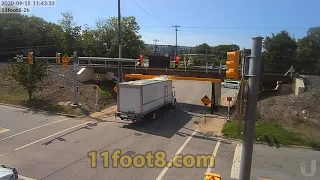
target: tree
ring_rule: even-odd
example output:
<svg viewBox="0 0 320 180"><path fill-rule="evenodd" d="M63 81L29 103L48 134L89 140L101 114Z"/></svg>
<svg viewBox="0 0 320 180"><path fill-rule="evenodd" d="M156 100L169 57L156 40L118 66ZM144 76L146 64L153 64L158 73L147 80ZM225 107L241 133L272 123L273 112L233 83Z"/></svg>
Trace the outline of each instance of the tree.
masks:
<svg viewBox="0 0 320 180"><path fill-rule="evenodd" d="M227 52L237 51L241 48L239 46L234 44L229 44L231 45L220 45L212 47L212 51L214 63L217 64L221 64L219 63L225 64L226 62L227 56Z"/></svg>
<svg viewBox="0 0 320 180"><path fill-rule="evenodd" d="M207 54L205 53L211 54L211 52L212 48L206 43L205 43L195 46L195 50L197 54Z"/></svg>
<svg viewBox="0 0 320 180"><path fill-rule="evenodd" d="M307 35L298 41L297 57L297 61L298 65L296 69L299 71L302 71L306 73L314 73L312 74L320 73L320 27L313 27L308 30Z"/></svg>
<svg viewBox="0 0 320 180"><path fill-rule="evenodd" d="M62 29L64 33L63 44L63 49L66 54L71 55L72 55L74 51L78 51L79 52L81 45L80 47L81 41L81 26L77 26L74 20L72 13L68 12L64 12L66 13L62 13L62 18L59 22L60 26Z"/></svg>
<svg viewBox="0 0 320 180"><path fill-rule="evenodd" d="M263 46L265 50L264 55L265 64L265 68L274 72L286 72L290 67L292 65L296 66L297 65L296 58L296 53L297 45L296 40L292 37L290 35L287 31L280 31L282 32L276 34L272 34L272 36L268 36L266 37L264 43L263 41Z"/></svg>
<svg viewBox="0 0 320 180"><path fill-rule="evenodd" d="M24 64L20 63L14 64L10 64L7 68L5 72L8 75L9 79L14 80L17 82L27 91L29 99L30 100L32 99L35 92L39 90L41 90L41 85L39 84L46 76L47 78L47 64L43 62L39 61L34 61L33 64Z"/></svg>

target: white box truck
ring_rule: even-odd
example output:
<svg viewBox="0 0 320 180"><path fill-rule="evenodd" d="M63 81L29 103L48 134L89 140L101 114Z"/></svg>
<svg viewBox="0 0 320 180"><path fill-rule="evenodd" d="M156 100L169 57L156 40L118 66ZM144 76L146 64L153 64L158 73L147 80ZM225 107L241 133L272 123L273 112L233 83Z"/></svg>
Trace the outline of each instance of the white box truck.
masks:
<svg viewBox="0 0 320 180"><path fill-rule="evenodd" d="M140 121L144 119L156 119L158 111L164 107L175 107L176 103L175 93L174 93L172 85L172 81L167 79L164 76L159 78L149 79L133 81L118 83L117 111L116 116L123 120Z"/></svg>

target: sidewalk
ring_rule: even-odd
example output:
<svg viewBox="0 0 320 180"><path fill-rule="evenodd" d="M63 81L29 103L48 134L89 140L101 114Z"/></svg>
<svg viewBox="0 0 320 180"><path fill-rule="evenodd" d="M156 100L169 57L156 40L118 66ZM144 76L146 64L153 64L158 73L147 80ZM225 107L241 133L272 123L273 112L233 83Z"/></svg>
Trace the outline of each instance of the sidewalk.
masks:
<svg viewBox="0 0 320 180"><path fill-rule="evenodd" d="M117 109L117 105L115 105L110 107L109 107L98 112L96 112L90 115L90 116L95 118L100 117L110 116L114 116L115 113Z"/></svg>
<svg viewBox="0 0 320 180"><path fill-rule="evenodd" d="M217 115L207 114L206 117L202 118L198 125L200 129L199 130L204 133L210 133L211 135L218 136L222 136L222 132L221 132L224 125L227 121L226 117Z"/></svg>

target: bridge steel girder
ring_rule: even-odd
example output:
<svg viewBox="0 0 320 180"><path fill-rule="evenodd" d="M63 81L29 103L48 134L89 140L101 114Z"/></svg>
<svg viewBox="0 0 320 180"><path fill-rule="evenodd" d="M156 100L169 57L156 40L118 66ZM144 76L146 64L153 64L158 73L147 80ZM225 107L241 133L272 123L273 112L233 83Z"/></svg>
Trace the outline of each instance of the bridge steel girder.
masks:
<svg viewBox="0 0 320 180"><path fill-rule="evenodd" d="M207 74L205 69L187 69L186 73L184 69L170 69L152 68L140 67L136 67L136 69L133 67L123 67L123 70L122 70L124 74L133 74L154 75L167 75L184 77L188 77L209 78L213 78L220 79L223 81L225 79L226 73L224 72L219 73L218 71L211 70L207 69ZM275 82L280 81L284 83L289 83L291 82L291 78L282 74L268 73L264 73L263 77L261 77L262 81L271 82L277 83ZM95 69L95 73L104 73L109 72L117 74L119 72L118 71L117 67L91 67Z"/></svg>

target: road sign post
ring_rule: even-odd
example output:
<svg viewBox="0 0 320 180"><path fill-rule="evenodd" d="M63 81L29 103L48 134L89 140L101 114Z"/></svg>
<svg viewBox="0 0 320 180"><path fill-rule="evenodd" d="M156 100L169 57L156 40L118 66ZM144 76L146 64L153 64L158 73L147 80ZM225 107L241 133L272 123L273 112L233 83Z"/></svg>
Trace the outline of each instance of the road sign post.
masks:
<svg viewBox="0 0 320 180"><path fill-rule="evenodd" d="M228 114L227 119L230 120L230 106L232 99L232 97L227 97L228 105Z"/></svg>
<svg viewBox="0 0 320 180"><path fill-rule="evenodd" d="M212 103L212 102L208 96L206 94L201 100L203 104L207 107L208 105ZM206 123L206 113L204 116L205 120L205 125Z"/></svg>
<svg viewBox="0 0 320 180"><path fill-rule="evenodd" d="M250 179L252 159L253 146L254 138L255 126L257 111L257 106L259 86L260 76L261 64L261 60L262 42L263 38L259 36L253 38L252 49L249 66L248 82L249 80L248 97L245 118L244 139L243 143L241 160L240 173L240 180L246 180Z"/></svg>

